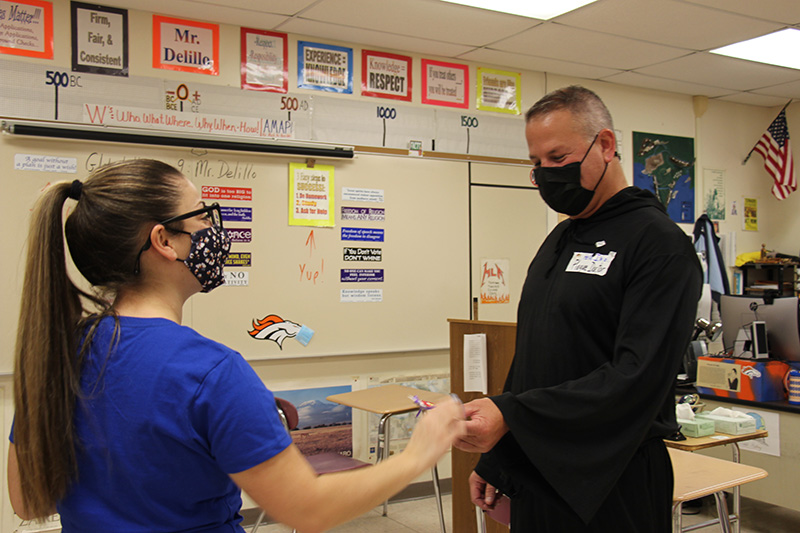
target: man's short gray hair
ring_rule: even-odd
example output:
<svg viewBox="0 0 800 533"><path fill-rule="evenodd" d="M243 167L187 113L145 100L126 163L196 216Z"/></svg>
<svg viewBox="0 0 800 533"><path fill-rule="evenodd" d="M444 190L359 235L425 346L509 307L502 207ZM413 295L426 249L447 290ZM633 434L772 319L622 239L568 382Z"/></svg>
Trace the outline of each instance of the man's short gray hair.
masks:
<svg viewBox="0 0 800 533"><path fill-rule="evenodd" d="M574 85L555 90L547 94L538 101L525 114L526 125L531 120L545 116L557 110L567 110L573 114L587 138L591 139L600 131L607 128L613 130L613 121L607 108L597 94L590 90L580 86Z"/></svg>

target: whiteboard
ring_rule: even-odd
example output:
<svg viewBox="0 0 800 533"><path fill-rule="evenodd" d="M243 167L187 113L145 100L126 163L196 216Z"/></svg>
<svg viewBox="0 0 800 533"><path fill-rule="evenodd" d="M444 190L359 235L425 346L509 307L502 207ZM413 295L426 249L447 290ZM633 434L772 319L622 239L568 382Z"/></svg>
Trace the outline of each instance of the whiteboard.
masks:
<svg viewBox="0 0 800 533"><path fill-rule="evenodd" d="M228 228L252 227L252 242L233 244L232 252L251 252L252 266L227 270L248 271L248 286L223 286L208 294L199 294L190 299L184 311L184 322L209 337L232 347L251 360L447 348L448 342L447 318L469 317L469 162L359 154L354 160L323 162L334 166L335 228L316 228L288 225L289 162L306 162L303 158L126 144L22 138L4 134L0 137L0 165L7 204L2 214L6 231L2 232L3 268L0 290L9 304L2 310L0 372L10 372L24 265L24 247L30 210L39 191L52 181L84 179L92 168L108 162L139 157L158 158L181 169L197 186L220 185L252 189L252 200L220 204L252 207L252 223L225 223ZM341 241L341 206L384 208L384 222L346 221L345 226L384 229L385 240L381 243L354 243ZM292 337L281 343L251 338L252 323L270 314L314 330L311 341L305 346ZM26 154L65 158L73 172L14 170L15 157ZM364 266L342 260L344 246L381 248L382 261ZM341 283L342 268L383 268L383 282ZM382 288L381 302L341 302L342 288ZM383 203L342 201L342 188L382 191Z"/></svg>

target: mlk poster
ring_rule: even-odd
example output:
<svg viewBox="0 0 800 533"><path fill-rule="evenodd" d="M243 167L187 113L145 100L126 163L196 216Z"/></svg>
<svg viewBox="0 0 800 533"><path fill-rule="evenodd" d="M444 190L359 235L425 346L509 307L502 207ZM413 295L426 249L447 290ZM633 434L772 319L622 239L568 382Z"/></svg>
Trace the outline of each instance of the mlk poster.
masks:
<svg viewBox="0 0 800 533"><path fill-rule="evenodd" d="M241 88L250 90L288 93L288 50L286 34L241 27L240 31L241 43Z"/></svg>
<svg viewBox="0 0 800 533"><path fill-rule="evenodd" d="M694 140L690 138L651 133L633 132L634 170L634 185L642 189L652 191L666 210L670 218L677 223L695 223L695 209Z"/></svg>
<svg viewBox="0 0 800 533"><path fill-rule="evenodd" d="M71 2L72 28L72 70L78 72L127 77L129 73L128 68L129 47L128 42L128 10L75 2Z"/></svg>
<svg viewBox="0 0 800 533"><path fill-rule="evenodd" d="M2 0L0 4L0 53L46 59L53 59L53 7L51 2L36 0L26 0L6 1Z"/></svg>
<svg viewBox="0 0 800 533"><path fill-rule="evenodd" d="M289 190L289 225L300 226L333 227L335 222L334 213L334 167L330 165L316 165L312 168L303 163L290 163Z"/></svg>
<svg viewBox="0 0 800 533"><path fill-rule="evenodd" d="M726 206L725 197L724 176L725 170L703 169L704 174L703 178L704 190L703 195L704 201L703 210L711 220L725 220L725 208Z"/></svg>
<svg viewBox="0 0 800 533"><path fill-rule="evenodd" d="M412 73L412 57L369 50L362 50L362 95L366 96L407 101L411 101Z"/></svg>
<svg viewBox="0 0 800 533"><path fill-rule="evenodd" d="M521 75L517 73L487 68L479 67L477 71L478 84L477 97L477 108L481 110L498 112L518 115L521 114L521 97L520 93Z"/></svg>
<svg viewBox="0 0 800 533"><path fill-rule="evenodd" d="M352 94L353 77L353 52L352 48L302 41L298 41L298 88L313 89L323 91Z"/></svg>

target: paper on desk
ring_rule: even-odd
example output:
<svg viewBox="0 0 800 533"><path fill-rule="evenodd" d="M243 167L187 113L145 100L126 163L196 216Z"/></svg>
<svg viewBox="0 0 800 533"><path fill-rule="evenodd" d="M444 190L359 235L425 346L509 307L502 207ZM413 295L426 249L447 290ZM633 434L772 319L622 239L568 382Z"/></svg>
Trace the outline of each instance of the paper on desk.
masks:
<svg viewBox="0 0 800 533"><path fill-rule="evenodd" d="M463 364L464 392L481 392L488 395L487 354L486 334L480 333L478 334L470 334L464 335Z"/></svg>

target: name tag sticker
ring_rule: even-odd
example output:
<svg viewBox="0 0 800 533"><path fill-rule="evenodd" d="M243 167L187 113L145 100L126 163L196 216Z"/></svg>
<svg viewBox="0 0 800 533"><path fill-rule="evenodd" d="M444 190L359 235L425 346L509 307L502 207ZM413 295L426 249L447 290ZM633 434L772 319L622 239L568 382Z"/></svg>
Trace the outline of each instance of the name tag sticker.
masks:
<svg viewBox="0 0 800 533"><path fill-rule="evenodd" d="M607 254L592 253L584 252L575 252L572 258L568 264L565 271L596 275L601 276L605 276L612 262L617 253L612 251Z"/></svg>

